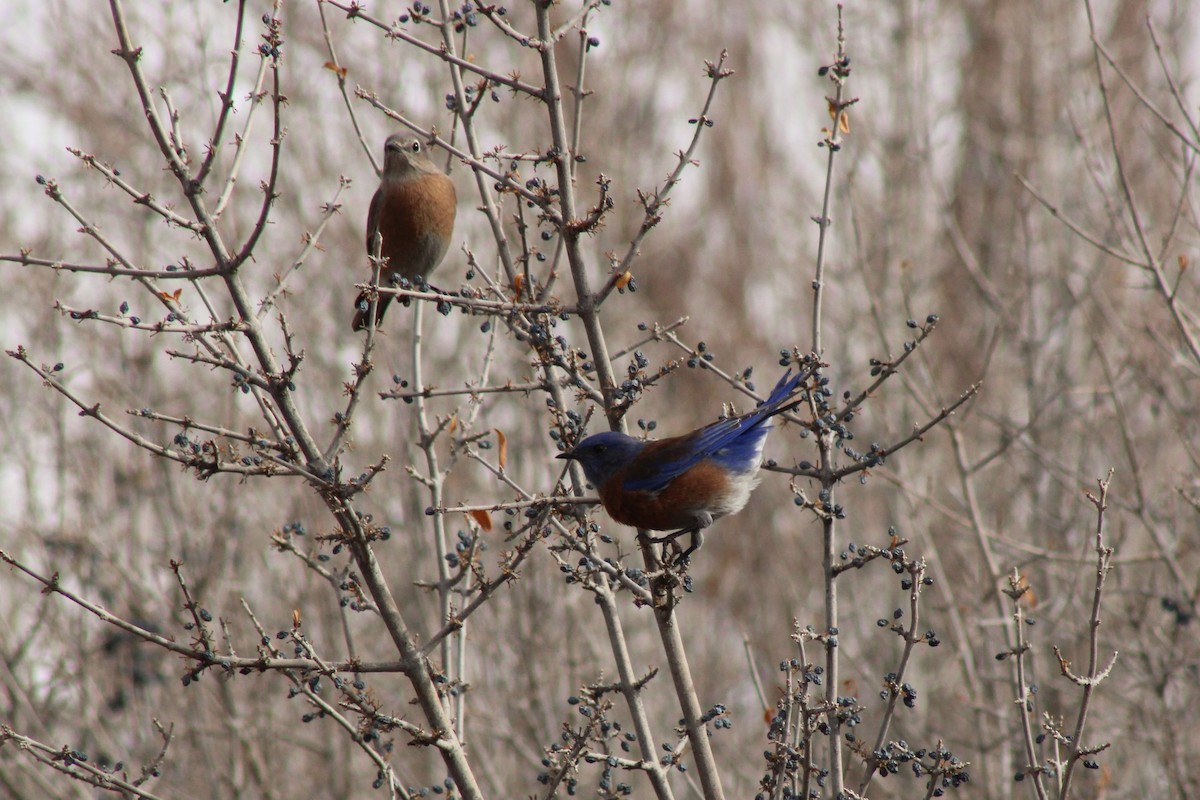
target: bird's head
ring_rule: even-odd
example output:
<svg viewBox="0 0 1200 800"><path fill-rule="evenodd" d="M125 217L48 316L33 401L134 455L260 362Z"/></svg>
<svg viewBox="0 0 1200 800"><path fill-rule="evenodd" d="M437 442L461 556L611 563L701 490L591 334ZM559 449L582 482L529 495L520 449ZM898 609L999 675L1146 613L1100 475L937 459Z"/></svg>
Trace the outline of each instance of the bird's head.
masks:
<svg viewBox="0 0 1200 800"><path fill-rule="evenodd" d="M400 175L413 170L424 171L436 168L429 156L428 149L423 141L410 135L398 133L389 136L385 143L384 170L385 175Z"/></svg>
<svg viewBox="0 0 1200 800"><path fill-rule="evenodd" d="M646 442L617 432L602 432L587 437L577 444L573 449L557 455L559 459L575 460L579 462L589 482L599 489L621 469L631 462L646 446Z"/></svg>

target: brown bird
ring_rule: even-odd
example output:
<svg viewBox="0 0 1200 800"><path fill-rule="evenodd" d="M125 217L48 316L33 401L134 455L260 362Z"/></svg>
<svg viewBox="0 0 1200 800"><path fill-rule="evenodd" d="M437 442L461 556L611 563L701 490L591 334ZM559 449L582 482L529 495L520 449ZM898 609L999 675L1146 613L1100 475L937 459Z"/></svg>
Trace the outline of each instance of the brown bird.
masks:
<svg viewBox="0 0 1200 800"><path fill-rule="evenodd" d="M373 239L377 233L382 237L381 254L386 261L381 271L379 286L391 287L402 277L411 281L429 275L442 260L449 246L455 221L457 201L453 182L430 158L422 140L401 134L393 134L386 139L384 165L380 185L372 199L367 220L366 241L368 254L374 254ZM368 296L365 290L356 298L353 328L357 332L367 326ZM375 325L379 325L393 296L380 295L376 302Z"/></svg>

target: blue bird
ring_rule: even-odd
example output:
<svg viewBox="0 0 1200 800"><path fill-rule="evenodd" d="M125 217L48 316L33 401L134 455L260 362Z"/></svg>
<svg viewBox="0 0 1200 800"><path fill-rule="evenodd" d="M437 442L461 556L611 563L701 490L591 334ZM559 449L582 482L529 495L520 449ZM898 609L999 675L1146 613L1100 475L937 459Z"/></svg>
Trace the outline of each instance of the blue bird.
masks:
<svg viewBox="0 0 1200 800"><path fill-rule="evenodd" d="M617 432L602 432L586 437L572 449L556 457L579 462L589 482L598 490L603 507L614 520L638 529L675 532L652 540L658 542L673 540L685 533L691 533L691 546L678 557L676 564L682 562L703 543L703 531L719 518L742 510L759 481L758 473L771 417L796 407L795 392L805 373L792 377L790 368L777 383L766 402L750 413L721 420L683 435L655 441L642 440Z"/></svg>

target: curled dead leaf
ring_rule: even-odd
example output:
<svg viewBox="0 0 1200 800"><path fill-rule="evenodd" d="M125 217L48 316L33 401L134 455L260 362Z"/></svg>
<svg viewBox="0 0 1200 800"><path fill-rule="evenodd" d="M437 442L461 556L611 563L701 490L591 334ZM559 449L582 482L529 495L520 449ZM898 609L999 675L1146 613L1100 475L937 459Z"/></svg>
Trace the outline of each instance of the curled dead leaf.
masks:
<svg viewBox="0 0 1200 800"><path fill-rule="evenodd" d="M837 123L838 131L843 134L848 134L850 131L850 126L848 114L844 107L839 115L837 105L831 100L827 100L830 117Z"/></svg>
<svg viewBox="0 0 1200 800"><path fill-rule="evenodd" d="M1021 574L1017 583L1016 588L1023 590L1022 594L1020 595L1019 600L1024 602L1031 608L1036 608L1038 604L1038 598L1035 591L1025 575Z"/></svg>
<svg viewBox="0 0 1200 800"><path fill-rule="evenodd" d="M498 459L501 469L505 469L507 462L507 439L504 433L499 429L495 429L498 442Z"/></svg>

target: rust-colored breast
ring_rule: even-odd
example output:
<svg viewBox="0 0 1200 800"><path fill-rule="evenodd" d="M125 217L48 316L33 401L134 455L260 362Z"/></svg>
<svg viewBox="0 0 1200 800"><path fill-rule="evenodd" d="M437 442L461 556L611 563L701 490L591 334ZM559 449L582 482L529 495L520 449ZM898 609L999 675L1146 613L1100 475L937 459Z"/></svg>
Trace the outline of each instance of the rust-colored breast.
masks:
<svg viewBox="0 0 1200 800"><path fill-rule="evenodd" d="M456 194L452 180L439 172L383 182L372 202L367 234L367 247L370 252L372 235L377 230L383 236L382 255L390 260L388 273L398 273L408 278L427 275L439 264L448 249L453 231L456 209Z"/></svg>
<svg viewBox="0 0 1200 800"><path fill-rule="evenodd" d="M627 471L637 470L640 474L645 472L644 465L639 466L636 459L630 467L614 476L600 491L600 497L605 508L614 520L633 527L659 531L671 531L690 528L697 523L697 512L706 511L718 516L730 484L725 471L710 460L704 460L672 480L658 493L625 491L621 488Z"/></svg>

